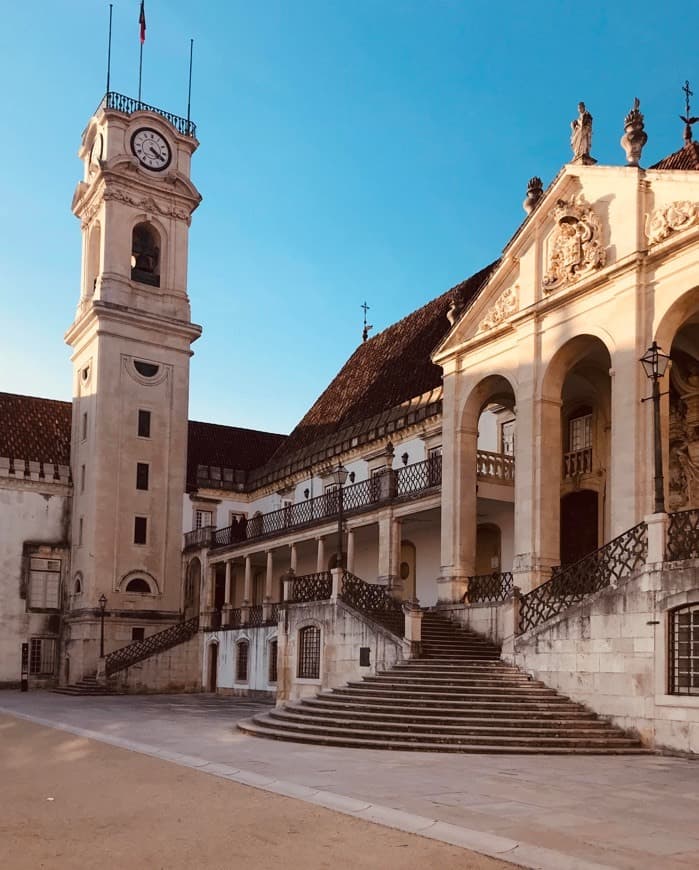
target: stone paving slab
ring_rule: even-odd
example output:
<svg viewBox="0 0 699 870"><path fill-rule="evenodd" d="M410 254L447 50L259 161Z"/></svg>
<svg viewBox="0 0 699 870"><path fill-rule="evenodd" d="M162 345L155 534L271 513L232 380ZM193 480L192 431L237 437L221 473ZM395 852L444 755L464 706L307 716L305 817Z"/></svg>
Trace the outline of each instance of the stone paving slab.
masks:
<svg viewBox="0 0 699 870"><path fill-rule="evenodd" d="M1 692L0 710L257 787L427 836L530 867L554 870L646 870L686 870L699 864L699 765L693 760L663 756L535 756L441 755L436 753L394 752L308 746L249 737L235 730L235 721L265 709L265 705L208 695L74 697L43 692Z"/></svg>

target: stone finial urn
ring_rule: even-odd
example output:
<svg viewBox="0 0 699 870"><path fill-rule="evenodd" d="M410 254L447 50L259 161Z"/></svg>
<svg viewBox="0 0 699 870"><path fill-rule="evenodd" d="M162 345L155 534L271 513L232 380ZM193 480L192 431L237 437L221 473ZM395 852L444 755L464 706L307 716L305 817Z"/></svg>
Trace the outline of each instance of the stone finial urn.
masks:
<svg viewBox="0 0 699 870"><path fill-rule="evenodd" d="M523 203L523 207L527 215L531 213L543 195L543 183L541 178L535 176L530 179L527 185L527 194Z"/></svg>
<svg viewBox="0 0 699 870"><path fill-rule="evenodd" d="M626 116L624 124L625 130L624 134L620 141L622 147L626 154L626 158L628 166L638 166L641 156L642 150L647 141L648 137L644 129L644 117L640 110L640 103L637 97L635 98L633 107Z"/></svg>

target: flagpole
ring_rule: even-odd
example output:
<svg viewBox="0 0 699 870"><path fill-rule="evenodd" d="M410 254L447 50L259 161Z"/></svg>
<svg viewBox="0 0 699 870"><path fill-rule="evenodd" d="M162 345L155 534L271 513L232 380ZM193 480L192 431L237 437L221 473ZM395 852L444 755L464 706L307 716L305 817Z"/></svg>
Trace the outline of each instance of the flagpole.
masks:
<svg viewBox="0 0 699 870"><path fill-rule="evenodd" d="M190 120L191 98L192 71L193 51L193 43L194 41L192 37L190 40L190 49L189 72L188 92L187 113L187 119L188 127Z"/></svg>
<svg viewBox="0 0 699 870"><path fill-rule="evenodd" d="M108 94L110 90L110 81L111 59L112 28L112 20L113 4L109 3L109 22L108 45L107 71L106 86L106 93Z"/></svg>
<svg viewBox="0 0 699 870"><path fill-rule="evenodd" d="M143 46L143 42L140 43L139 68L138 94L138 101L140 104L141 100L142 75L142 68Z"/></svg>

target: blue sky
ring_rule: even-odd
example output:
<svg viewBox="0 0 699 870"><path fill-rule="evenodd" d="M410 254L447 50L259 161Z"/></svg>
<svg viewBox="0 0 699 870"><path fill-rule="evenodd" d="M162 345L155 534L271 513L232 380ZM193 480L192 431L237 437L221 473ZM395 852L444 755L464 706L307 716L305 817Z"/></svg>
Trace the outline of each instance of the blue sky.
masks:
<svg viewBox="0 0 699 870"><path fill-rule="evenodd" d="M201 144L193 162L193 178L205 198L192 223L189 282L194 320L205 327L192 362L190 417L275 431L289 431L361 340L362 302L367 299L376 333L494 259L524 216L521 206L528 178L537 173L547 184L569 158L569 124L582 98L594 116L593 155L602 163L623 164L620 139L624 115L638 95L650 138L642 160L645 166L682 146L682 82L695 80L694 114L699 114L699 3L502 2L365 0L317 2L146 0L148 29L144 55L143 100L185 115L189 36L195 37L192 113ZM4 1L0 53L4 130L0 145L3 185L0 219L0 297L4 329L0 390L70 399L69 349L61 338L73 317L79 293L80 231L69 204L82 170L76 156L82 130L105 89L107 4L93 0L25 3ZM136 97L138 61L138 0L115 0L112 89Z"/></svg>

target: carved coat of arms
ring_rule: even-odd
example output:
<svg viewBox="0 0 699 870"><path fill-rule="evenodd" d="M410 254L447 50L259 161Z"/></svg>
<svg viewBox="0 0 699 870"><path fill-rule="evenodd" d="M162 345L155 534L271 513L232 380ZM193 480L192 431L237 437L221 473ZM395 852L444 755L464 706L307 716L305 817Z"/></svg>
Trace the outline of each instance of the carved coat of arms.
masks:
<svg viewBox="0 0 699 870"><path fill-rule="evenodd" d="M601 224L591 207L581 195L571 201L559 200L551 213L556 225L553 235L548 267L542 281L545 292L549 292L574 281L606 263L606 252L601 243Z"/></svg>
<svg viewBox="0 0 699 870"><path fill-rule="evenodd" d="M681 231L699 223L699 204L688 201L676 201L657 209L646 218L646 233L650 244L660 242L675 232Z"/></svg>

